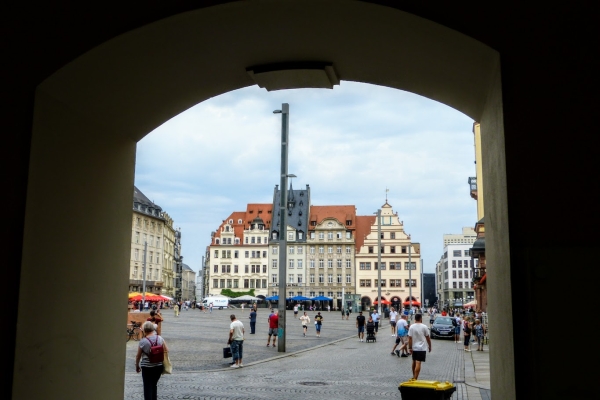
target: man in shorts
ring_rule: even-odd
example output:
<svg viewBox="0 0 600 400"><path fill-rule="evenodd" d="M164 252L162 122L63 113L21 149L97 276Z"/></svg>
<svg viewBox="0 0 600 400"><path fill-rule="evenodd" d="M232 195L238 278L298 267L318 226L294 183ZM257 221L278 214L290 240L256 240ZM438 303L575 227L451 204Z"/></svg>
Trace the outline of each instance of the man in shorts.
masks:
<svg viewBox="0 0 600 400"><path fill-rule="evenodd" d="M270 345L271 337L272 339L272 347L275 347L277 337L278 333L278 310L274 310L272 314L269 315L268 320L269 327L268 336L267 347L271 346Z"/></svg>
<svg viewBox="0 0 600 400"><path fill-rule="evenodd" d="M393 337L396 336L396 319L398 315L398 313L396 312L394 307L391 307L391 309L389 313L389 317L392 335Z"/></svg>
<svg viewBox="0 0 600 400"><path fill-rule="evenodd" d="M408 350L412 355L412 365L413 379L417 380L420 372L422 362L425 362L427 351L431 352L431 341L428 327L422 323L422 314L415 314L415 323L411 324L408 333Z"/></svg>
<svg viewBox="0 0 600 400"><path fill-rule="evenodd" d="M294 316L294 318L297 318L298 314L298 304L295 304L293 308Z"/></svg>
<svg viewBox="0 0 600 400"><path fill-rule="evenodd" d="M392 350L392 355L396 354L399 357L408 357L409 355L407 348L408 344L407 336L409 327L408 326L407 319L406 315L403 314L396 324L397 332L396 342ZM395 349L400 343L400 348L396 350Z"/></svg>
<svg viewBox="0 0 600 400"><path fill-rule="evenodd" d="M364 335L366 319L365 318L362 311L360 311L358 316L356 318L356 326L358 330L358 337L360 342L364 342Z"/></svg>

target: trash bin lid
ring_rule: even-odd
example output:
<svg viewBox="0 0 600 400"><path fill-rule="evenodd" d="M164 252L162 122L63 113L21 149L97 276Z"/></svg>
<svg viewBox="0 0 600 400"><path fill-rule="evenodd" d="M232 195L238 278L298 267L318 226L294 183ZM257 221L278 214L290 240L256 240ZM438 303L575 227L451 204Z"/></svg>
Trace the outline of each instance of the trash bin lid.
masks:
<svg viewBox="0 0 600 400"><path fill-rule="evenodd" d="M399 387L409 388L421 388L434 390L439 391L446 391L454 387L454 385L448 381L444 382L434 381L420 380L416 380L412 379L402 383L400 383Z"/></svg>

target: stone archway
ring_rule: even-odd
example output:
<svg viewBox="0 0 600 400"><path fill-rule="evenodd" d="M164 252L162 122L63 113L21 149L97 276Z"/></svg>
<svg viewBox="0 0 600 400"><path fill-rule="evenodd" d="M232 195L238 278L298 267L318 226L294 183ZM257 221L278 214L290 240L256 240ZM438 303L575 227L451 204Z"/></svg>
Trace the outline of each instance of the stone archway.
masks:
<svg viewBox="0 0 600 400"><path fill-rule="evenodd" d="M106 42L60 69L40 85L37 90L30 163L15 360L14 398L42 398L51 392L55 398L122 399L125 349L119 339L126 321L126 285L106 285L107 277L115 282L126 282L130 237L130 208L134 173L136 142L157 126L194 105L217 95L257 83L292 88L310 84L335 84L337 79L370 83L410 91L444 103L483 123L484 152L495 153L484 171L495 171L488 181L491 188L504 187L504 154L498 53L468 37L431 22L397 10L366 3L336 0L327 2L307 1L269 2L233 2L177 15ZM90 326L103 320L102 328L83 335L73 331L69 313L56 315L42 337L30 327L38 325L37 295L52 286L55 303L68 304L79 298L86 298L93 313L78 316L81 325ZM493 260L493 254L502 254L509 238L503 237L489 257L499 272L509 269L508 260ZM499 195L489 202L493 211L505 216L506 198ZM509 279L497 281L500 291L510 291ZM507 377L513 376L512 363L504 368ZM512 346L510 331L501 340ZM47 350L42 358L36 350L42 347ZM83 354L95 354L91 364ZM97 352L97 343L103 343L103 352ZM53 226L54 235L48 236L48 227ZM494 247L493 236L485 245ZM306 29L306 20L311 20L311 30ZM501 307L511 308L510 300Z"/></svg>

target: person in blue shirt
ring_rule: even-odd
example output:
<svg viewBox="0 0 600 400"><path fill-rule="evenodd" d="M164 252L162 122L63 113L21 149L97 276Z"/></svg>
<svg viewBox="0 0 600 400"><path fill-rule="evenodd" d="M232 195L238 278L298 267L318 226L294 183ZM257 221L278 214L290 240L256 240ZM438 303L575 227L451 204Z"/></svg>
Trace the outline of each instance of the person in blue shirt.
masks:
<svg viewBox="0 0 600 400"><path fill-rule="evenodd" d="M377 309L375 309L371 315L372 319L374 323L374 329L376 335L378 331L378 329L380 316L377 311Z"/></svg>
<svg viewBox="0 0 600 400"><path fill-rule="evenodd" d="M252 308L250 312L249 318L250 320L250 326L251 330L250 334L255 334L256 319L257 313L255 308Z"/></svg>

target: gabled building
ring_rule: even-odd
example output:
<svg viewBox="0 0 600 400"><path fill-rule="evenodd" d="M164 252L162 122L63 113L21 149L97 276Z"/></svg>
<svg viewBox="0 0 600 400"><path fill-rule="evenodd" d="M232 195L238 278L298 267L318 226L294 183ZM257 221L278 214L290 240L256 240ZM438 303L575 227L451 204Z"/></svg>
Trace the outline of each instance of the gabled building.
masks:
<svg viewBox="0 0 600 400"><path fill-rule="evenodd" d="M342 294L350 294L355 293L354 263L356 224L356 207L352 205L342 205L338 206L310 206L310 212L307 243L308 248L307 260L308 264L307 272L308 278L306 287L307 297L324 296L332 298L334 309L342 308Z"/></svg>
<svg viewBox="0 0 600 400"><path fill-rule="evenodd" d="M280 220L281 212L280 207L281 191L277 185L275 186L272 207L273 211L272 224L270 225L269 240L269 295L279 295L279 246L281 235L285 234L287 242L286 257L286 297L293 297L297 295L306 296L306 249L309 211L310 207L310 188L307 184L305 189L294 190L291 183L287 193L286 212L285 220L286 224L285 231L281 232Z"/></svg>
<svg viewBox="0 0 600 400"><path fill-rule="evenodd" d="M378 296L379 272L381 272L381 294L382 300L387 300L397 309L402 307L403 303L411 298L415 305L419 305L421 301L421 289L419 284L422 266L421 265L420 244L412 241L410 235L405 232L403 223L387 201L381 208L381 217L379 225L376 216L369 216L357 217L358 225L356 243L355 263L356 267L356 292L361 295L361 302L363 307L371 307ZM381 229L381 248L379 244L378 224ZM381 265L379 265L379 251L381 259Z"/></svg>
<svg viewBox="0 0 600 400"><path fill-rule="evenodd" d="M222 289L230 289L234 291L248 291L253 288L256 297L266 297L268 288L267 272L268 266L268 238L271 222L272 204L248 204L245 212L233 212L212 235L212 242L209 247L205 262L207 265L205 278L209 285L207 294L213 295L220 294Z"/></svg>

